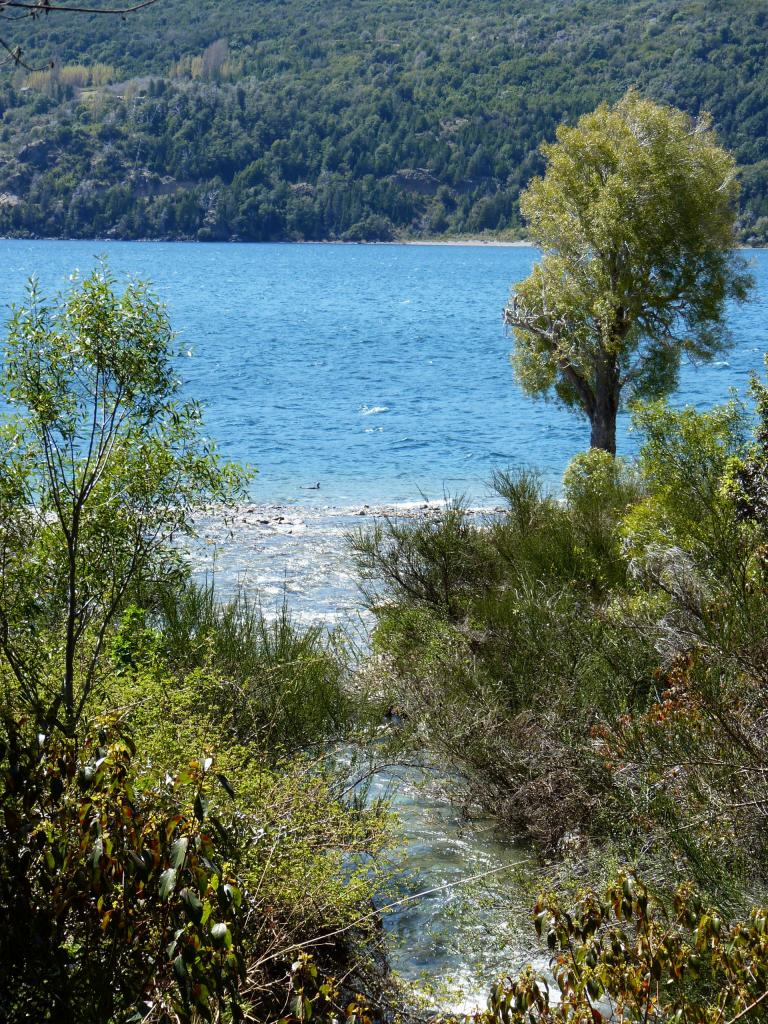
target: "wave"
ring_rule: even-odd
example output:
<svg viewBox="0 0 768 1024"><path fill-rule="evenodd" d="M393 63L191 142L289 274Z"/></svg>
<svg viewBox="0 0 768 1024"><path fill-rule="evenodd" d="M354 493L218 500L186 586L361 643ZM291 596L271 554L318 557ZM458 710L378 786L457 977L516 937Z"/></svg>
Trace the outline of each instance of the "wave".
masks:
<svg viewBox="0 0 768 1024"><path fill-rule="evenodd" d="M379 414L389 412L389 406L376 406L370 407L366 405L362 405L359 410L360 415L366 416Z"/></svg>

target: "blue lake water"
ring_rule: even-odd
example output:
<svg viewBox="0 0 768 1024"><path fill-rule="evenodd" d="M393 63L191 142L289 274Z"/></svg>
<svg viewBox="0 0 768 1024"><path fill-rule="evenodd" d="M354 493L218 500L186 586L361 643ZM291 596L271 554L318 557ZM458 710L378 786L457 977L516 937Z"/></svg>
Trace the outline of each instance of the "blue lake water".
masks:
<svg viewBox="0 0 768 1024"><path fill-rule="evenodd" d="M512 283L527 275L536 256L534 249L490 246L236 245L0 240L0 307L22 299L25 279L36 273L47 290L65 288L72 271L89 272L98 256L105 253L114 272L149 279L168 306L185 354L179 366L188 394L205 402L207 428L228 457L254 464L260 471L252 490L255 501L307 504L308 499L339 507L358 502L401 502L461 493L478 502L488 497L491 470L521 464L538 467L555 484L572 454L588 445L587 423L568 411L526 398L513 380L508 358L511 342L502 328L501 313ZM735 348L718 364L684 368L678 401L704 406L726 400L730 386L743 391L749 372L760 368L768 343L768 252L752 252L757 289L750 304L732 311ZM620 450L631 453L637 444L623 416L619 433ZM304 490L319 481L320 492Z"/></svg>

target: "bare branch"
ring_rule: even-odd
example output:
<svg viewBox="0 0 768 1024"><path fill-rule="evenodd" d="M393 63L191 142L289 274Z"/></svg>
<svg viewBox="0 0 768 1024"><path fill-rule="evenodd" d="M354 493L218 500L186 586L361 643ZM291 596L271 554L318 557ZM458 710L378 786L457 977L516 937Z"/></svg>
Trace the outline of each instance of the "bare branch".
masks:
<svg viewBox="0 0 768 1024"><path fill-rule="evenodd" d="M88 7L69 5L56 5L45 2L35 3L28 3L23 0L0 0L0 7L18 8L32 12L34 16L44 13L59 12L91 14L125 15L155 4L159 0L144 0L140 3L125 7Z"/></svg>
<svg viewBox="0 0 768 1024"><path fill-rule="evenodd" d="M0 67L12 63L25 69L31 72L37 71L41 71L53 66L53 62L48 63L40 67L36 68L30 65L23 60L22 55L23 52L20 46L11 48L4 40L0 39L0 47L6 51L8 56L0 61Z"/></svg>

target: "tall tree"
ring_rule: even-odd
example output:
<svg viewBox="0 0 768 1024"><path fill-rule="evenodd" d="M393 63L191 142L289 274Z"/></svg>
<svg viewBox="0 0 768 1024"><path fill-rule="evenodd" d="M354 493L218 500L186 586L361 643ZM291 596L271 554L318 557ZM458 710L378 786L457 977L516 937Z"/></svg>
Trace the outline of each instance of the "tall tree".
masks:
<svg viewBox="0 0 768 1024"><path fill-rule="evenodd" d="M602 105L572 126L560 126L555 143L542 146L548 164L544 176L533 179L519 202L532 240L544 254L529 277L519 284L504 311L504 321L514 331L515 345L511 360L518 380L531 396L551 394L587 415L591 425L591 446L616 453L616 417L623 396L660 397L675 388L683 353L697 361L711 360L729 341L724 318L727 299L745 300L751 282L744 261L733 253L737 185L734 159L719 146L707 114L693 120L679 110L649 102L632 89L615 106Z"/></svg>
<svg viewBox="0 0 768 1024"><path fill-rule="evenodd" d="M192 532L192 517L202 504L232 500L240 493L246 476L234 466L220 463L213 447L201 436L199 407L179 400L180 383L173 365L173 337L165 310L142 284L132 284L117 295L112 278L101 268L50 308L32 285L26 306L14 310L5 347L2 392L11 409L0 429L0 672L11 670L20 696L42 728L55 726L72 736L89 697L100 679L109 632L132 587L142 580L158 582L180 571L174 538Z"/></svg>

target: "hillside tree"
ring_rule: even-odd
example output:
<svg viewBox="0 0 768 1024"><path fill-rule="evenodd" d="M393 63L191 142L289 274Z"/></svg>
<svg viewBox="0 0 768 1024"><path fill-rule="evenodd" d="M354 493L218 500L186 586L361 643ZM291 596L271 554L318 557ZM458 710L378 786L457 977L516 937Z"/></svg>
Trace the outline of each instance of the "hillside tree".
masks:
<svg viewBox="0 0 768 1024"><path fill-rule="evenodd" d="M543 253L529 277L518 284L503 314L514 335L513 368L522 388L533 397L552 394L590 419L592 446L616 453L616 417L624 397L661 397L675 388L683 355L702 363L722 352L730 340L724 317L728 300L745 300L751 283L744 261L733 251L738 184L734 159L718 144L708 115L694 119L674 108L653 103L632 90L613 106L602 105L572 126L560 126L555 143L542 146L547 163L544 176L533 179L519 200L531 240Z"/></svg>
<svg viewBox="0 0 768 1024"><path fill-rule="evenodd" d="M0 19L5 21L34 20L42 16L47 16L53 13L123 16L155 4L159 0L141 0L137 3L114 6L111 2L101 5L90 3L52 3L47 0L0 0ZM24 59L24 48L19 44L15 45L0 34L0 67L8 64L22 67L29 71L42 69L33 67Z"/></svg>

